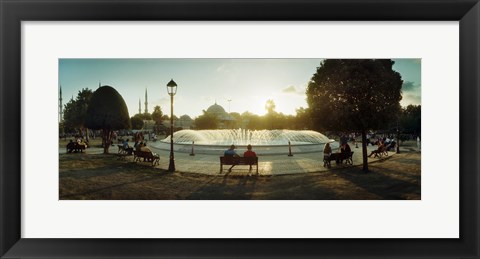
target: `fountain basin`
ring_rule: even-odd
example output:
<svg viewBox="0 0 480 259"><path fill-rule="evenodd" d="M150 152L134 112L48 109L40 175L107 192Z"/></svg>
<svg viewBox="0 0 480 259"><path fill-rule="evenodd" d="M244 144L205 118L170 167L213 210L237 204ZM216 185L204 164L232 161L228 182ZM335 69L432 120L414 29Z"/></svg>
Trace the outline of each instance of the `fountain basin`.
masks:
<svg viewBox="0 0 480 259"><path fill-rule="evenodd" d="M221 155L230 145L234 144L239 155L243 154L249 144L253 146L253 150L259 155L280 154L288 154L290 148L293 154L298 153L303 153L322 152L323 148L326 143L331 143L333 149L338 148L338 143L322 134L316 131L304 130L297 131L293 130L255 130L236 129L232 130L182 130L174 133L173 137L174 143L174 152L191 153L193 146L194 153L203 154ZM149 145L162 150L170 150L170 136L158 142Z"/></svg>

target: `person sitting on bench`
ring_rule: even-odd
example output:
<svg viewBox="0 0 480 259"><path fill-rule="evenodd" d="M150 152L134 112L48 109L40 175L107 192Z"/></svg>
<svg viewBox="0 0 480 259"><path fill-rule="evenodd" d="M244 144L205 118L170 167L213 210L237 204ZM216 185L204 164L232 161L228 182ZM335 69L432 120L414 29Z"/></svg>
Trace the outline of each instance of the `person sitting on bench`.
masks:
<svg viewBox="0 0 480 259"><path fill-rule="evenodd" d="M228 149L224 152L224 156L226 157L230 156L231 157L238 157L240 156L236 153L235 148L236 148L235 145L232 144L229 149ZM236 165L232 165L229 169L228 172L231 172L232 168Z"/></svg>
<svg viewBox="0 0 480 259"><path fill-rule="evenodd" d="M244 152L243 156L246 157L256 157L256 154L253 150L252 152L252 147L249 143L249 145L247 145L247 151ZM252 166L250 163L250 167L249 170L252 170Z"/></svg>
<svg viewBox="0 0 480 259"><path fill-rule="evenodd" d="M154 156L159 156L156 153L152 152L152 151L148 146L147 148L146 142L142 142L144 143L140 145L140 151L143 152L151 153ZM143 161L145 161L152 162L152 158L146 159L145 156Z"/></svg>
<svg viewBox="0 0 480 259"><path fill-rule="evenodd" d="M385 148L383 141L379 141L378 144L378 146L376 150L372 151L370 155L367 156L370 157L375 154L378 154L383 152Z"/></svg>
<svg viewBox="0 0 480 259"><path fill-rule="evenodd" d="M351 152L351 149L348 143L345 143L341 148L341 153L340 157L337 158L337 165L345 159L349 157Z"/></svg>
<svg viewBox="0 0 480 259"><path fill-rule="evenodd" d="M128 139L124 140L122 144L123 144L123 148L128 155L131 155L133 151L133 148L129 146L128 141Z"/></svg>

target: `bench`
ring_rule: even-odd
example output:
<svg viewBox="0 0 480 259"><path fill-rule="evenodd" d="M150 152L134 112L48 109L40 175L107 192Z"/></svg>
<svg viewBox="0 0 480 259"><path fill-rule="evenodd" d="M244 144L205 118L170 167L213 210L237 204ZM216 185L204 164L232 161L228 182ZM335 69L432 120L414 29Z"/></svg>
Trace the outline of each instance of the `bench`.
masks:
<svg viewBox="0 0 480 259"><path fill-rule="evenodd" d="M241 157L225 156L221 156L220 159L220 173L224 172L223 171L223 165L248 165L250 166L250 170L252 169L252 165L256 165L256 172L258 175L258 157Z"/></svg>
<svg viewBox="0 0 480 259"><path fill-rule="evenodd" d="M87 146L85 145L87 144L80 144L76 142L71 142L67 144L66 149L67 153L70 153L75 152L75 153L79 152L83 153L83 150L85 150Z"/></svg>
<svg viewBox="0 0 480 259"><path fill-rule="evenodd" d="M332 168L331 167L331 161L334 160L339 164L345 162L346 164L353 165L353 156L354 152L352 150L349 155L345 155L342 153L333 153L327 158L324 157L324 167Z"/></svg>
<svg viewBox="0 0 480 259"><path fill-rule="evenodd" d="M123 145L117 145L118 147L118 154L125 154L132 155L133 149L132 147L127 148L125 149Z"/></svg>
<svg viewBox="0 0 480 259"><path fill-rule="evenodd" d="M382 147L381 149L373 151L374 153L374 158L381 158L383 156L388 156L388 151L386 147Z"/></svg>
<svg viewBox="0 0 480 259"><path fill-rule="evenodd" d="M160 156L156 154L151 153L153 152L147 151L133 151L134 156L133 160L135 161L133 162L140 162L140 159L143 158L143 161L152 162L152 166L157 165L159 164Z"/></svg>
<svg viewBox="0 0 480 259"><path fill-rule="evenodd" d="M126 157L130 155L126 153L118 153L120 154L116 154L117 158L117 160L119 160L126 161Z"/></svg>

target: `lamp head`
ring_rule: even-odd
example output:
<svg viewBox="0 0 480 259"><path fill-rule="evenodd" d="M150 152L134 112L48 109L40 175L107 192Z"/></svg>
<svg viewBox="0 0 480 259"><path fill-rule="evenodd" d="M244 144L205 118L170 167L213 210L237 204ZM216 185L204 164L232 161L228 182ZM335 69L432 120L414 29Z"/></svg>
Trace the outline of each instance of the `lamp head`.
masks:
<svg viewBox="0 0 480 259"><path fill-rule="evenodd" d="M176 93L177 89L177 85L173 80L172 78L171 80L167 85L167 91L169 95L174 96Z"/></svg>

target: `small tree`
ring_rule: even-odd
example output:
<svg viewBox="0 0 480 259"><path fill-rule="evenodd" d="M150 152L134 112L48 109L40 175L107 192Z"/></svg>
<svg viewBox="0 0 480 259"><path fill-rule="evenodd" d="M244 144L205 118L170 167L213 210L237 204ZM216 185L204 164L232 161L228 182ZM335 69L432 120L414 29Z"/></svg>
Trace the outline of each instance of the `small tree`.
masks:
<svg viewBox="0 0 480 259"><path fill-rule="evenodd" d="M219 122L217 118L214 114L206 113L208 112L203 111L203 115L201 115L194 120L195 128L198 129L217 129L219 125Z"/></svg>
<svg viewBox="0 0 480 259"><path fill-rule="evenodd" d="M149 113L140 113L142 114L137 114L134 116L138 116L143 120L152 120L152 115Z"/></svg>
<svg viewBox="0 0 480 259"><path fill-rule="evenodd" d="M123 98L115 89L109 86L101 86L92 95L87 111L85 123L87 127L97 130L102 130L103 134L102 142L103 140L104 153L108 153L108 150L111 143L112 133L114 130L125 129L130 129L131 125L127 106Z"/></svg>
<svg viewBox="0 0 480 259"><path fill-rule="evenodd" d="M138 114L136 114L136 115L130 118L132 129L137 130L143 129L144 123L142 116Z"/></svg>
<svg viewBox="0 0 480 259"><path fill-rule="evenodd" d="M388 59L331 59L322 61L307 87L307 101L309 105L311 117L315 128L328 130L358 132L362 133L363 171L368 172L368 165L366 145L366 131L380 129L396 118L400 110L402 80L400 74L392 69L394 62Z"/></svg>
<svg viewBox="0 0 480 259"><path fill-rule="evenodd" d="M266 101L265 108L268 114L271 114L275 112L275 108L276 108L275 102L271 99L270 99Z"/></svg>
<svg viewBox="0 0 480 259"><path fill-rule="evenodd" d="M155 125L160 125L162 122L163 113L160 106L158 106L158 105L154 107L154 110L152 114L151 113L151 118L155 121Z"/></svg>

